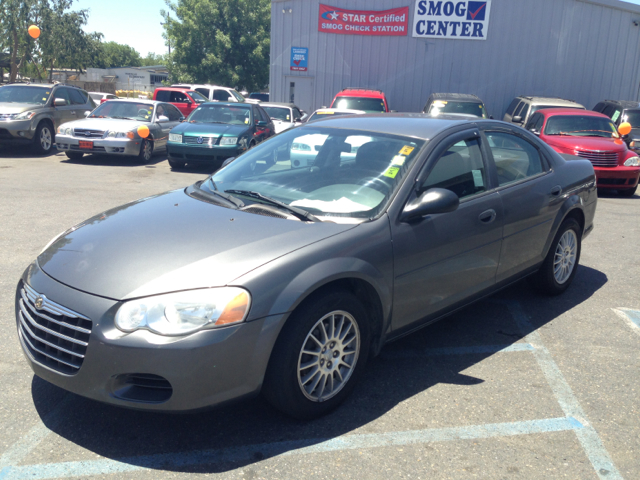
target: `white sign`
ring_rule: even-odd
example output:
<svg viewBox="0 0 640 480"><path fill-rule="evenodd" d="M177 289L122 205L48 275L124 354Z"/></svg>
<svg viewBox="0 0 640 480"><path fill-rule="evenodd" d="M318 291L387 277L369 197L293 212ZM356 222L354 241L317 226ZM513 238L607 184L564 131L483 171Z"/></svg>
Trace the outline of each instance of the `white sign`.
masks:
<svg viewBox="0 0 640 480"><path fill-rule="evenodd" d="M470 40L486 40L489 22L491 0L481 1L464 0L460 1L428 0L416 0L413 27L413 37Z"/></svg>

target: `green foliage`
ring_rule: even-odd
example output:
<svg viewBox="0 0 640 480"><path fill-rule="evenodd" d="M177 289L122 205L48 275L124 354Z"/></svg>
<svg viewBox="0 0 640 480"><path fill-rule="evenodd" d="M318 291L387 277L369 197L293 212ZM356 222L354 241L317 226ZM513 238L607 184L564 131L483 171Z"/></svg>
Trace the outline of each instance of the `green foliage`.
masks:
<svg viewBox="0 0 640 480"><path fill-rule="evenodd" d="M167 66L174 82L199 83L212 83L235 87L243 87L250 91L261 89L268 84L269 72L270 28L270 0L177 0L173 2L167 0L169 12L161 12L166 20L164 24L165 36L172 49Z"/></svg>
<svg viewBox="0 0 640 480"><path fill-rule="evenodd" d="M150 52L146 57L142 59L142 66L150 66L165 65L166 61L165 55L157 54Z"/></svg>
<svg viewBox="0 0 640 480"><path fill-rule="evenodd" d="M129 46L116 43L117 42L107 42L96 45L97 53L91 66L97 68L108 68L132 66L137 67L142 65L142 59L140 55L136 50Z"/></svg>

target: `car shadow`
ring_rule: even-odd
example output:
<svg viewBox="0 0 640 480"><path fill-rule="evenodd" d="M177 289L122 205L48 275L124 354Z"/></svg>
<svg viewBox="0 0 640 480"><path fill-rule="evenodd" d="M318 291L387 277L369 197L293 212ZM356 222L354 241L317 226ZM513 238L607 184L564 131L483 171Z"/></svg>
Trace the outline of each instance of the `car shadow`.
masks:
<svg viewBox="0 0 640 480"><path fill-rule="evenodd" d="M359 430L371 433L369 425L405 401L441 383L469 386L468 396L474 395L473 387L485 380L461 373L489 357L492 353L478 353L463 355L426 356L424 350L430 348L508 345L521 341L530 331L520 331L507 306L508 302L519 302L529 318L533 331L587 300L608 281L605 273L580 265L572 287L561 296L540 298L524 280L443 320L387 345L379 356L371 361L352 395L335 411L317 420L303 422L292 419L274 409L259 397L200 413L177 415L128 410L102 404L68 393L36 377L32 381L32 395L35 406L45 425L63 438L101 456L131 465L154 469L182 472L218 473L247 466L264 459L320 443ZM47 415L62 396L68 399L68 403L57 420ZM202 452L218 452L219 456L213 460Z"/></svg>
<svg viewBox="0 0 640 480"><path fill-rule="evenodd" d="M627 199L631 199L640 200L640 191L636 192L633 196L630 197L621 195L618 190L608 189L600 189L597 194L599 198L608 198Z"/></svg>
<svg viewBox="0 0 640 480"><path fill-rule="evenodd" d="M53 157L61 153L55 147L47 154L38 154L30 145L26 144L24 145L0 145L0 158L44 158Z"/></svg>
<svg viewBox="0 0 640 480"><path fill-rule="evenodd" d="M135 157L113 155L95 154L88 154L79 159L74 160L64 157L61 163L78 165L93 166L122 167L141 167L154 168L167 160L166 154L158 155L154 155L149 162L141 162ZM182 168L173 170L181 173L206 174L212 174L216 169L206 165L198 164L196 165L187 165Z"/></svg>

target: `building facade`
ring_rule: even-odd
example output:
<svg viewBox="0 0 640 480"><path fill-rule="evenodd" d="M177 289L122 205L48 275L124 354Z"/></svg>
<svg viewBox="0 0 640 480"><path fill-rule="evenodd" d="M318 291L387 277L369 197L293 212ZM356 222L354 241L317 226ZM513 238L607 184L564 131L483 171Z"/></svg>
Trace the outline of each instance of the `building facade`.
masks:
<svg viewBox="0 0 640 480"><path fill-rule="evenodd" d="M601 99L640 99L640 6L617 0L495 0L481 1L459 0L271 0L271 29L270 95L272 101L292 101L307 111L329 105L337 91L349 87L365 87L384 91L394 111L420 112L432 92L473 93L485 102L489 114L500 119L512 99L519 95L555 96L575 100L590 109Z"/></svg>

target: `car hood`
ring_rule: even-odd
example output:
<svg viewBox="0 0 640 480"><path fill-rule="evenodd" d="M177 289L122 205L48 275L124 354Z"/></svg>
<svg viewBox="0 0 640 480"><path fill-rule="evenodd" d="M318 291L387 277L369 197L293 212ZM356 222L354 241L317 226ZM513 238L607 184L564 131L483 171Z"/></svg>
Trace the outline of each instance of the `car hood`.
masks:
<svg viewBox="0 0 640 480"><path fill-rule="evenodd" d="M136 129L138 127L144 125L151 127L154 123L141 121L105 118L84 118L86 119L75 120L65 124L66 127L91 129L104 131L109 130L127 131Z"/></svg>
<svg viewBox="0 0 640 480"><path fill-rule="evenodd" d="M39 110L45 108L45 105L34 104L18 103L0 102L0 114L15 114L20 113L31 110Z"/></svg>
<svg viewBox="0 0 640 480"><path fill-rule="evenodd" d="M228 285L240 276L279 257L310 244L351 229L356 226L322 222L307 223L264 216L240 211L201 201L189 196L182 189L139 200L110 210L81 223L75 230L60 237L38 257L38 263L42 270L57 281L84 292L117 300L122 300L183 290Z"/></svg>
<svg viewBox="0 0 640 480"><path fill-rule="evenodd" d="M189 123L185 122L178 125L171 130L171 133L185 134L194 136L201 135L209 135L213 134L231 136L240 136L252 127L249 125L237 125L208 123Z"/></svg>
<svg viewBox="0 0 640 480"><path fill-rule="evenodd" d="M626 144L622 141L618 139L605 138L589 137L553 136L544 136L544 141L554 147L571 150L591 150L617 152L623 152L627 150Z"/></svg>

